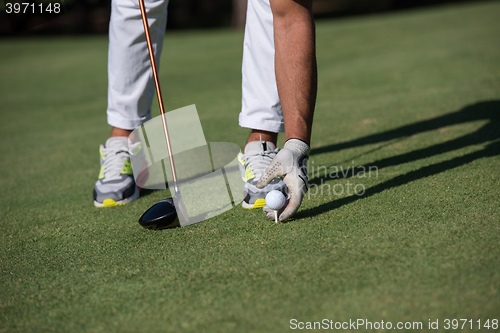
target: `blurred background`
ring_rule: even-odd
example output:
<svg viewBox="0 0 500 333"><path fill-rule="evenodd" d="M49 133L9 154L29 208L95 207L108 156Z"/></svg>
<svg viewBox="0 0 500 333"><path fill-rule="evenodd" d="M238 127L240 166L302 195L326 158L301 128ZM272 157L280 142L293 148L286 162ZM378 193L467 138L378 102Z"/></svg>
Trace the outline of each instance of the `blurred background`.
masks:
<svg viewBox="0 0 500 333"><path fill-rule="evenodd" d="M48 34L107 34L111 5L111 0L2 0L0 14L0 36L6 36ZM242 29L245 23L246 0L170 0L168 18L168 29L194 29L232 27ZM472 2L481 0L314 0L313 7L314 14L316 18L372 14L382 12L403 10L416 7L436 5L454 2ZM7 13L7 5L17 3L34 3L33 7L25 8L21 5L18 13ZM57 2L61 2L61 11L57 14L52 10L46 11L48 4ZM38 12L39 7L43 9L43 13Z"/></svg>

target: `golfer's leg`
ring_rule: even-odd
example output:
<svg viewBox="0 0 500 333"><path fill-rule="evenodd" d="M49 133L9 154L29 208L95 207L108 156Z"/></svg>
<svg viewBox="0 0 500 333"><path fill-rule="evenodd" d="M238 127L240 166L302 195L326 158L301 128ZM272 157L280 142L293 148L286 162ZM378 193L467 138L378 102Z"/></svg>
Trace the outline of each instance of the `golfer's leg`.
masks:
<svg viewBox="0 0 500 333"><path fill-rule="evenodd" d="M272 161L257 184L257 188L263 188L277 177L281 177L287 186L289 195L287 204L280 213L279 221L284 221L295 213L301 204L303 197L308 189L308 180L307 163L310 146L311 130L317 90L317 76L315 52L315 40L314 23L311 12L312 0L270 0L273 15L275 54L275 69L277 85L284 116L286 141L283 148ZM272 212L267 216L272 219Z"/></svg>
<svg viewBox="0 0 500 333"><path fill-rule="evenodd" d="M107 110L108 122L113 128L110 136L105 145L100 147L101 167L98 178L93 190L94 205L98 207L106 207L125 204L138 198L140 189L147 177L147 169L140 173L138 180L134 179L131 167L130 155L133 150L130 146L128 136L132 130L139 126L150 117L150 109L154 91L154 83L152 76L145 35L138 0L113 0L109 34L108 75L108 106ZM145 4L147 8L152 41L155 49L156 59L160 58L166 24L166 13L168 1L146 0Z"/></svg>
<svg viewBox="0 0 500 333"><path fill-rule="evenodd" d="M108 123L114 128L112 134L126 134L137 127L150 118L150 109L155 89L150 64L139 4L137 0L113 0L109 33L108 76L108 106L107 111ZM151 36L156 58L158 63L160 58L166 26L166 21L168 0L145 0Z"/></svg>
<svg viewBox="0 0 500 333"><path fill-rule="evenodd" d="M277 134L284 130L282 113L277 90L274 72L274 51L273 20L269 0L248 0L244 45L242 71L242 110L239 117L240 126L250 128L252 132L244 149L244 153L239 155L242 176L245 180L244 191L244 199L242 204L243 208L259 208L265 206L265 195L273 189L283 191L287 188L282 180L276 179L264 188L258 189L255 185L271 161L276 155L276 148Z"/></svg>
<svg viewBox="0 0 500 333"><path fill-rule="evenodd" d="M242 110L239 117L240 126L249 128L253 130L248 142L261 140L276 143L277 133L284 131L283 118L274 72L274 51L273 16L268 0L248 0L244 42L242 70Z"/></svg>
<svg viewBox="0 0 500 333"><path fill-rule="evenodd" d="M269 0L273 15L274 29L275 65L276 81L284 117L286 141L293 138L298 139L310 144L311 130L317 90L317 74L315 50L315 28L311 10L313 0Z"/></svg>

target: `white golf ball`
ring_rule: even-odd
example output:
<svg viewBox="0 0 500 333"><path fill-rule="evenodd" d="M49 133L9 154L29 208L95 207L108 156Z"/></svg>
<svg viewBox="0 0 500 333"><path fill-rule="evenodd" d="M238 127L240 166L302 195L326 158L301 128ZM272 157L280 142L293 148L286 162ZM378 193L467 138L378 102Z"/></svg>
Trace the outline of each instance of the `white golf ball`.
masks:
<svg viewBox="0 0 500 333"><path fill-rule="evenodd" d="M283 193L277 190L271 190L266 196L265 200L266 204L270 209L274 210L278 210L282 208L284 206L286 199Z"/></svg>

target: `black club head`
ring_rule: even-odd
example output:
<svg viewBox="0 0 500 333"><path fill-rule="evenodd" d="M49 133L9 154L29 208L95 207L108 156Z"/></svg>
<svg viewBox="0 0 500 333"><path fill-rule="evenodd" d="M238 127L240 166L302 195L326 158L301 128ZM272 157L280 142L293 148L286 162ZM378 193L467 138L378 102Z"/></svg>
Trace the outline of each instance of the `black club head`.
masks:
<svg viewBox="0 0 500 333"><path fill-rule="evenodd" d="M172 198L167 198L169 199L162 200L156 203L152 206L140 217L139 222L140 225L147 229L156 230L160 230L170 228L180 227L178 215Z"/></svg>

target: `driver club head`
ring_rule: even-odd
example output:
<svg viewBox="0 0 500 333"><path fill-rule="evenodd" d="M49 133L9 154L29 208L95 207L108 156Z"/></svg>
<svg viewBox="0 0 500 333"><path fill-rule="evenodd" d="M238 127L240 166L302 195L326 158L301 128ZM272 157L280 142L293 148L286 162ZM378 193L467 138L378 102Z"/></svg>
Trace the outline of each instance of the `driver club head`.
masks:
<svg viewBox="0 0 500 333"><path fill-rule="evenodd" d="M156 203L152 206L140 217L139 222L140 225L147 229L154 230L160 230L170 228L181 227L179 219L174 202L174 198L167 198Z"/></svg>

